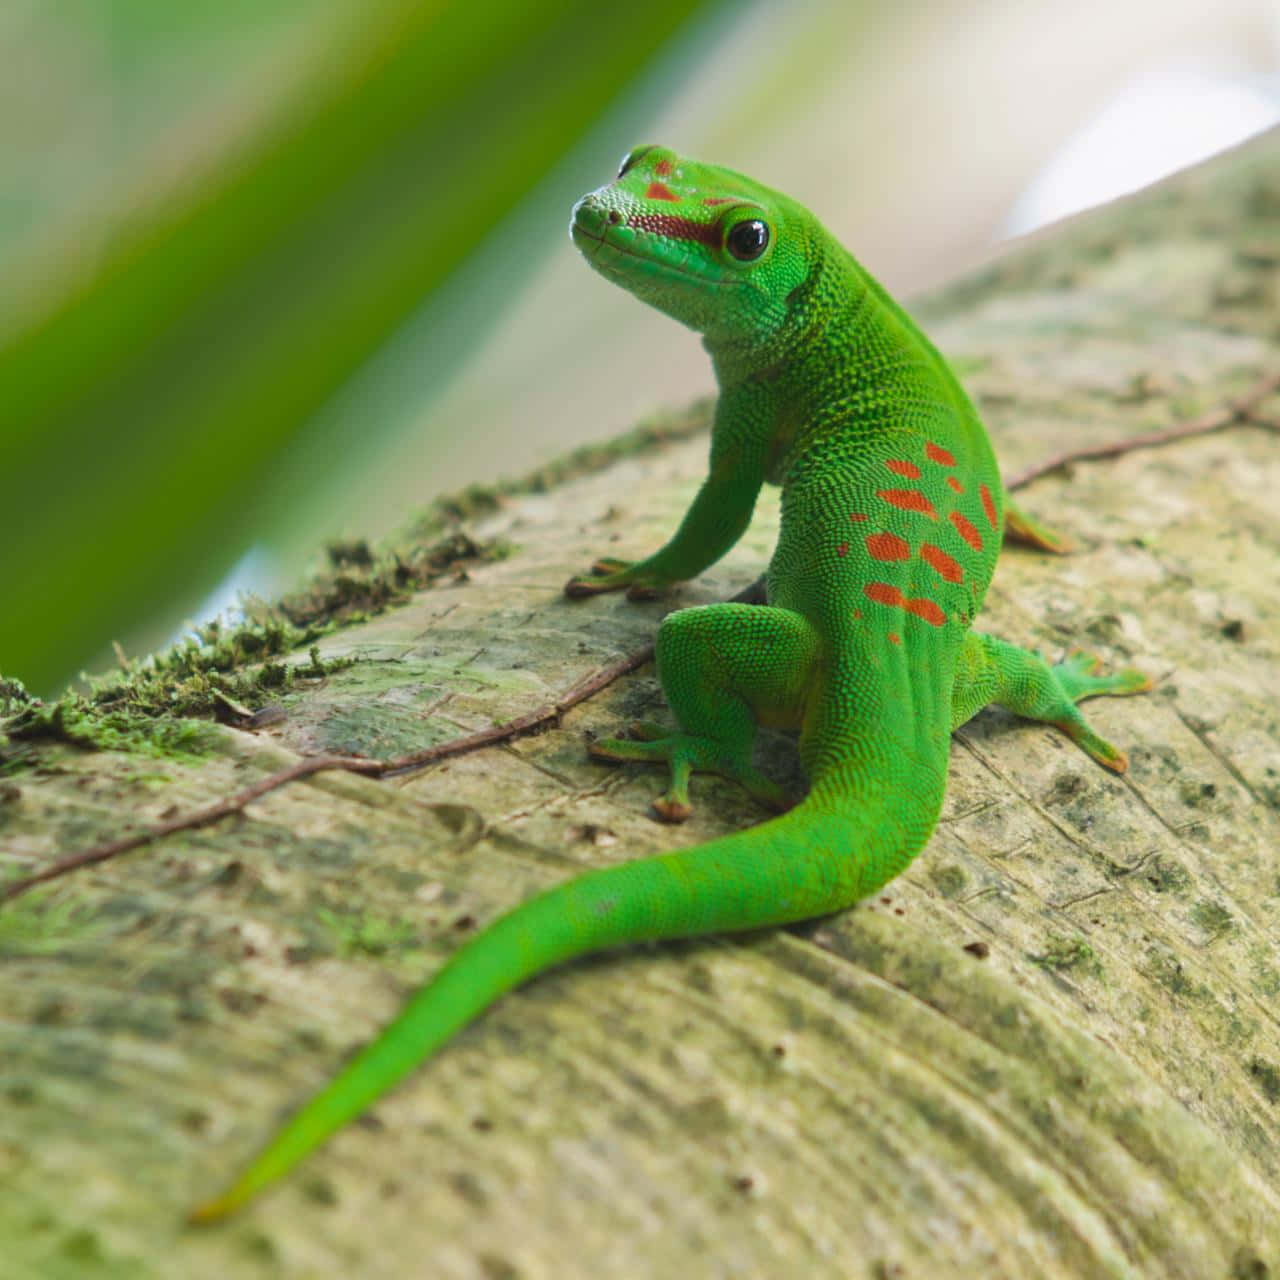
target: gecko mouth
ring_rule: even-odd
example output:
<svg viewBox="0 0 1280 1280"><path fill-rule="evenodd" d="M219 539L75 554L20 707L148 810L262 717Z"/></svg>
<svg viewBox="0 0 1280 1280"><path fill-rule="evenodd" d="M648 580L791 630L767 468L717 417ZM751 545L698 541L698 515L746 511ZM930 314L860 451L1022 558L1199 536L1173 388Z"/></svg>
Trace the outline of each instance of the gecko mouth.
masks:
<svg viewBox="0 0 1280 1280"><path fill-rule="evenodd" d="M616 256L631 259L640 266L645 274L718 286L735 286L747 283L742 277L724 274L716 264L708 263L709 271L671 260L667 253L681 241L624 222L619 211L602 209L587 196L575 204L570 229L571 238L590 264L603 274L624 278L629 275L621 263L611 260ZM686 258L686 262L693 263L698 259Z"/></svg>

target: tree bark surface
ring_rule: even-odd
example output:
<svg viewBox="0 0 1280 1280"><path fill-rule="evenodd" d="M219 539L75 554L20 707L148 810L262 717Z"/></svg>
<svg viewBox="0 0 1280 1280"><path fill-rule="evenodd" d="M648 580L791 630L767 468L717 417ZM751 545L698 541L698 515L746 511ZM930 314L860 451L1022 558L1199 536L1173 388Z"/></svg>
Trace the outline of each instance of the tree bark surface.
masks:
<svg viewBox="0 0 1280 1280"><path fill-rule="evenodd" d="M666 714L651 666L616 682L546 731L383 782L329 773L273 792L217 826L176 835L0 906L0 1275L17 1278L338 1276L534 1280L544 1277L1277 1277L1280 1264L1280 441L1261 422L1051 474L1031 484L1018 501L1078 543L1065 559L1006 549L980 625L1055 656L1079 646L1156 678L1148 697L1091 702L1090 718L1131 757L1126 776L1110 776L1050 729L986 711L956 736L943 820L925 852L874 901L807 927L615 953L555 971L508 998L261 1201L217 1229L184 1228L183 1212L215 1189L475 929L523 898L580 871L703 840L765 816L730 783L696 779L694 819L672 830L646 816L658 774L589 761L583 735ZM561 584L597 555L643 555L673 529L704 472L705 436L639 454L547 492L512 497L473 532L511 541L513 553L320 641L322 657L356 656L355 665L287 695L284 722L255 734L223 728L211 757L159 759L45 743L0 786L0 856L9 874L231 792L304 753L342 751L390 757L525 713L650 638L670 602L566 601ZM1280 135L1272 134L1132 199L1053 229L915 309L980 403L1008 475L1050 454L1174 424L1226 403L1279 365ZM777 531L775 494L734 553L675 599L680 606L729 597L762 570ZM793 745L781 736L764 744L768 767L794 777ZM1280 396L1257 412L1280 420Z"/></svg>

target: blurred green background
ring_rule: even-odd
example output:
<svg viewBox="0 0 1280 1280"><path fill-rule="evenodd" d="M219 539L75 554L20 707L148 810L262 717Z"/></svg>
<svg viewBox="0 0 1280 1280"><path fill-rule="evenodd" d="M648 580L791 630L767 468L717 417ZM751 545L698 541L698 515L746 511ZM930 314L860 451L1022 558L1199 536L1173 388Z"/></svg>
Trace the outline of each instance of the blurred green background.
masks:
<svg viewBox="0 0 1280 1280"><path fill-rule="evenodd" d="M629 145L651 139L746 170L805 199L893 290L910 292L961 270L1008 235L1145 182L1275 120L1280 22L1273 0L1083 0L1066 7L1043 0L722 2L650 0L641 8L549 0L461 4L446 0L228 0L211 7L152 0L4 0L0 28L0 671L45 694L109 658L111 640L136 655L249 590L268 596L292 584L325 537L383 534L441 490L517 472L711 386L697 341L584 271L564 235L571 200L607 179Z"/></svg>

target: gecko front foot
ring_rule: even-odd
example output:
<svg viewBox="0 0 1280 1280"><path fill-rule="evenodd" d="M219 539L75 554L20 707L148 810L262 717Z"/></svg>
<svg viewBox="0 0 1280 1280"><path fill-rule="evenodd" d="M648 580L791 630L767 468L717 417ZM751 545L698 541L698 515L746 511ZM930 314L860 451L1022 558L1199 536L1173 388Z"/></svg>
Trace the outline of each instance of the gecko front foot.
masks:
<svg viewBox="0 0 1280 1280"><path fill-rule="evenodd" d="M564 593L571 598L581 598L626 588L629 600L648 600L660 597L667 585L638 570L639 563L611 558L600 558L592 564L587 574L577 575L569 579L564 588Z"/></svg>

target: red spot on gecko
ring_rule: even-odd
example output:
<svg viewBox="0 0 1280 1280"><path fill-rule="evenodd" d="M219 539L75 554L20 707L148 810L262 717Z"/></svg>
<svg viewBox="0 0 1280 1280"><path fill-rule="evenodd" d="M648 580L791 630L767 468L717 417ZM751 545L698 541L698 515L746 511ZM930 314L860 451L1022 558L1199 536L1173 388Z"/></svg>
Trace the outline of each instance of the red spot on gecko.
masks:
<svg viewBox="0 0 1280 1280"><path fill-rule="evenodd" d="M932 625L941 626L945 619L944 613L933 601L923 598L905 598L897 587L887 583L873 582L864 585L864 594L872 601L894 607L900 607Z"/></svg>
<svg viewBox="0 0 1280 1280"><path fill-rule="evenodd" d="M900 590L891 584L878 582L871 582L864 585L864 594L874 602L899 607L903 605L905 601Z"/></svg>
<svg viewBox="0 0 1280 1280"><path fill-rule="evenodd" d="M657 176L664 177L668 176L672 173L673 169L671 161L664 158L656 163L653 171Z"/></svg>
<svg viewBox="0 0 1280 1280"><path fill-rule="evenodd" d="M908 479L918 479L922 474L920 468L908 460L893 459L886 460L885 465L892 471Z"/></svg>
<svg viewBox="0 0 1280 1280"><path fill-rule="evenodd" d="M735 203L735 199L731 197L706 197L702 203L706 206L714 206L731 203Z"/></svg>
<svg viewBox="0 0 1280 1280"><path fill-rule="evenodd" d="M979 552L983 551L983 541L979 532L975 527L963 514L954 511L950 513L949 519L958 533L973 550Z"/></svg>
<svg viewBox="0 0 1280 1280"><path fill-rule="evenodd" d="M856 513L850 513L849 519L853 522L866 522L870 517L864 513Z"/></svg>
<svg viewBox="0 0 1280 1280"><path fill-rule="evenodd" d="M949 475L946 478L947 485L956 493L961 495L964 491L963 486L959 480L954 476Z"/></svg>
<svg viewBox="0 0 1280 1280"><path fill-rule="evenodd" d="M901 638L896 632L887 632L887 638L891 644L901 645Z"/></svg>
<svg viewBox="0 0 1280 1280"><path fill-rule="evenodd" d="M675 203L680 200L670 189L660 182L652 182L648 187L645 193L646 198L653 200L661 200Z"/></svg>
<svg viewBox="0 0 1280 1280"><path fill-rule="evenodd" d="M904 601L904 609L934 626L941 626L945 620L945 615L939 606L931 600L924 598L912 598Z"/></svg>
<svg viewBox="0 0 1280 1280"><path fill-rule="evenodd" d="M990 525L993 530L997 528L997 514L992 495L987 485L983 482L980 486L980 495L985 514Z"/></svg>
<svg viewBox="0 0 1280 1280"><path fill-rule="evenodd" d="M935 510L927 497L921 491L908 489L886 489L877 491L877 496L897 508L923 514L934 520L938 518Z"/></svg>
<svg viewBox="0 0 1280 1280"><path fill-rule="evenodd" d="M721 233L713 226L672 214L640 214L629 217L627 221L628 226L673 239L699 242L715 247L721 244Z"/></svg>
<svg viewBox="0 0 1280 1280"><path fill-rule="evenodd" d="M836 548L837 557L843 558L847 555L849 544L846 542L841 542Z"/></svg>
<svg viewBox="0 0 1280 1280"><path fill-rule="evenodd" d="M884 532L867 536L865 543L867 551L873 558L883 561L906 561L910 556L910 546L905 540L892 533Z"/></svg>
<svg viewBox="0 0 1280 1280"><path fill-rule="evenodd" d="M926 443L925 450L927 457L936 463L946 466L955 466L955 458L949 451L933 443Z"/></svg>
<svg viewBox="0 0 1280 1280"><path fill-rule="evenodd" d="M963 581L963 571L961 565L944 551L933 544L923 543L920 550L920 555L946 582L957 583Z"/></svg>

